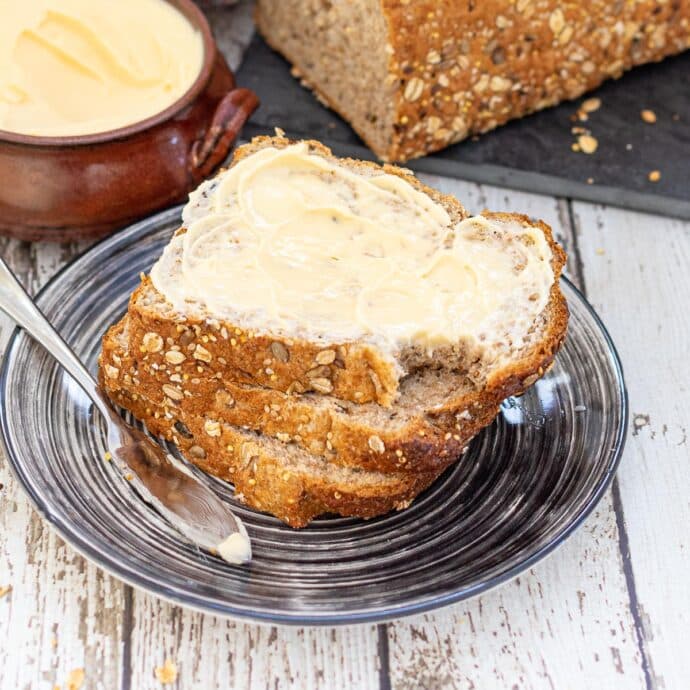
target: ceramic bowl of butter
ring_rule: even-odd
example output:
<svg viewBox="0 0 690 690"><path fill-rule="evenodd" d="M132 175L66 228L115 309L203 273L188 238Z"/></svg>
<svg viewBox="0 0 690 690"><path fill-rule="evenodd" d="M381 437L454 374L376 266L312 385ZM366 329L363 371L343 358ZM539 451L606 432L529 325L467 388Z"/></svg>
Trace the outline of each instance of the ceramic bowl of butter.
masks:
<svg viewBox="0 0 690 690"><path fill-rule="evenodd" d="M191 0L125 0L105 6L104 0L0 0L0 165L0 233L27 240L63 240L100 237L152 211L179 201L222 163L242 126L259 103L250 90L235 87L234 77L216 45L206 18Z"/></svg>

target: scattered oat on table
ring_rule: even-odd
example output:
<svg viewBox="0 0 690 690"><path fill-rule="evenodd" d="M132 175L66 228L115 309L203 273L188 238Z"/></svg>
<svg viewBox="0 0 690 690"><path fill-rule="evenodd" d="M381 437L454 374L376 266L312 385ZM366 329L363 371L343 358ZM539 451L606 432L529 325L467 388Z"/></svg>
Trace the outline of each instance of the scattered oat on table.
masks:
<svg viewBox="0 0 690 690"><path fill-rule="evenodd" d="M167 657L162 667L156 667L154 672L157 679L163 685L175 683L178 674L176 664L170 659Z"/></svg>
<svg viewBox="0 0 690 690"><path fill-rule="evenodd" d="M647 123L652 124L656 123L657 117L654 111L647 109L643 109L640 114L642 120Z"/></svg>
<svg viewBox="0 0 690 690"><path fill-rule="evenodd" d="M659 170L654 170L649 173L648 178L651 182L658 182L661 178L661 174Z"/></svg>
<svg viewBox="0 0 690 690"><path fill-rule="evenodd" d="M10 585L6 585L8 586L0 586L0 598L2 598L6 595L12 590L12 586Z"/></svg>
<svg viewBox="0 0 690 690"><path fill-rule="evenodd" d="M83 668L76 668L71 671L68 677L66 685L66 690L80 690L84 682L85 672Z"/></svg>

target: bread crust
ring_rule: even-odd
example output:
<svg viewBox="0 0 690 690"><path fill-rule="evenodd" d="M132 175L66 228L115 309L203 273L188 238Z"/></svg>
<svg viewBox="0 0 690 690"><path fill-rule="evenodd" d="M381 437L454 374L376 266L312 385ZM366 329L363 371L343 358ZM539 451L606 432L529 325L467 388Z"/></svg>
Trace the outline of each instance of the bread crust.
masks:
<svg viewBox="0 0 690 690"><path fill-rule="evenodd" d="M392 119L386 125L386 136L366 117L353 118L352 100L368 97L363 93L342 93L333 86L338 79L320 81L316 73L324 43L320 32L344 32L348 28L333 21L324 9L316 27L309 2L290 2L290 17L281 12L281 0L257 0L256 23L267 42L290 61L306 85L313 89L320 99L343 116L382 160L404 161L436 151L471 135L486 132L512 119L579 96L636 65L656 61L690 48L690 0L664 3L648 0L629 3L600 0L565 5L557 0L489 0L482 2L381 0L372 4L384 16L388 37L386 45L372 45L370 49L388 52L388 72L379 76L383 97L391 100ZM343 51L330 57L334 69L348 70L347 43L343 38Z"/></svg>

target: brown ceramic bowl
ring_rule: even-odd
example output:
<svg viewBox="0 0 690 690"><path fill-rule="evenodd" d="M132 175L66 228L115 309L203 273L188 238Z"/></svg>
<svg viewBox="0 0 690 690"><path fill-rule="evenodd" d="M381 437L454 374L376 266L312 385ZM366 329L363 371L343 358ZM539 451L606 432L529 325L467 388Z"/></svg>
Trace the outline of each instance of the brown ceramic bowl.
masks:
<svg viewBox="0 0 690 690"><path fill-rule="evenodd" d="M168 0L201 32L204 44L204 62L196 81L184 96L160 113L134 124L111 131L81 136L45 137L18 134L0 130L0 233L25 240L66 240L99 237L153 211L179 201L203 179L212 173L227 156L241 127L258 105L258 99L250 90L235 88L234 77L217 48L206 18L191 0Z"/></svg>

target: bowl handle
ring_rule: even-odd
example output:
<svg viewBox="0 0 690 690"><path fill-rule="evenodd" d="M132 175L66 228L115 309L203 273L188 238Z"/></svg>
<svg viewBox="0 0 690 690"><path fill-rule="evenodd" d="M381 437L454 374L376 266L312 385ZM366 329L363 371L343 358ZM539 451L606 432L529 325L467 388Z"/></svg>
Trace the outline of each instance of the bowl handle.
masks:
<svg viewBox="0 0 690 690"><path fill-rule="evenodd" d="M189 166L189 172L194 180L198 181L208 176L227 156L236 138L247 119L259 105L258 97L250 90L245 88L238 88L228 92L219 103L216 109L210 126L203 136L192 144Z"/></svg>

